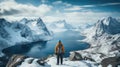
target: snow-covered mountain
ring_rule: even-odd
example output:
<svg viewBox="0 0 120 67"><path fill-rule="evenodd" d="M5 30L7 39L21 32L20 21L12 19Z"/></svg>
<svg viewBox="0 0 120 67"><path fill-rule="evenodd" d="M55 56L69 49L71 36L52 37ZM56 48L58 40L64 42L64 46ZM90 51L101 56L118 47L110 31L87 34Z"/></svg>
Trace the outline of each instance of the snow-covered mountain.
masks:
<svg viewBox="0 0 120 67"><path fill-rule="evenodd" d="M99 36L103 34L104 33L112 34L112 35L120 33L120 22L118 22L115 18L109 17L108 18L104 18L104 19L98 21L95 28L97 29L95 29L96 31L96 36Z"/></svg>
<svg viewBox="0 0 120 67"><path fill-rule="evenodd" d="M54 22L51 24L50 25L51 28L55 28L66 29L72 29L73 28L72 25L68 24L65 20L61 20Z"/></svg>
<svg viewBox="0 0 120 67"><path fill-rule="evenodd" d="M10 22L4 19L5 18L0 18L0 47L1 47L0 49L2 49L9 46L14 45L17 43L28 42L28 43L32 42L41 41L41 40L45 41L50 39L51 37L51 35L48 30L46 26L42 20L41 18L35 19L29 19L29 20L25 18L20 21L12 22Z"/></svg>
<svg viewBox="0 0 120 67"><path fill-rule="evenodd" d="M52 23L47 25L47 26L51 31L55 32L59 32L69 30L73 29L74 27L66 22L65 20L58 20L60 21L56 21Z"/></svg>
<svg viewBox="0 0 120 67"><path fill-rule="evenodd" d="M75 30L80 31L81 33L86 29L87 29L93 26L95 24L91 24L85 23L86 24L74 25ZM82 32L81 32L81 31L82 31Z"/></svg>
<svg viewBox="0 0 120 67"><path fill-rule="evenodd" d="M83 41L86 41L90 43L91 44L89 49L81 51L77 51L84 57L88 57L93 59L97 62L101 62L102 60L103 59L109 57L116 57L120 56L120 21L119 21L114 18L110 17L105 17L107 18L104 18L98 21L95 25L95 26L92 27L88 29L84 32L86 37L87 38Z"/></svg>

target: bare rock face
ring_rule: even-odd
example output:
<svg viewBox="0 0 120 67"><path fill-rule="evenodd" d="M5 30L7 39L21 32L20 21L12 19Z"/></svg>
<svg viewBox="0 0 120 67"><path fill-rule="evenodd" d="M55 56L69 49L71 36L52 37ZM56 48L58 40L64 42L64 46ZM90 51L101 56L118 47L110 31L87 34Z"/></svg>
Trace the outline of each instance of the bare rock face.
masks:
<svg viewBox="0 0 120 67"><path fill-rule="evenodd" d="M13 55L8 62L9 63L5 66L8 67L16 67L16 66L21 64L24 60L26 57L27 59L27 56L21 55Z"/></svg>
<svg viewBox="0 0 120 67"><path fill-rule="evenodd" d="M82 56L79 52L74 52L72 53L71 53L69 58L71 61L75 61L84 60L89 60L95 62L95 60L91 58L86 56Z"/></svg>
<svg viewBox="0 0 120 67"><path fill-rule="evenodd" d="M38 64L40 66L45 66L46 62L45 60L48 58L42 59L44 58L38 59L34 58L22 55L13 55L9 60L6 66L7 67L14 67L21 66L23 62L24 63L30 64L34 63Z"/></svg>
<svg viewBox="0 0 120 67"><path fill-rule="evenodd" d="M113 66L111 67L118 67L116 66L120 65L120 57L108 57L110 58L106 58L101 61L101 63L102 67L107 67L109 64Z"/></svg>
<svg viewBox="0 0 120 67"><path fill-rule="evenodd" d="M69 59L72 61L81 60L83 60L82 55L81 57L80 53L74 52L70 55Z"/></svg>

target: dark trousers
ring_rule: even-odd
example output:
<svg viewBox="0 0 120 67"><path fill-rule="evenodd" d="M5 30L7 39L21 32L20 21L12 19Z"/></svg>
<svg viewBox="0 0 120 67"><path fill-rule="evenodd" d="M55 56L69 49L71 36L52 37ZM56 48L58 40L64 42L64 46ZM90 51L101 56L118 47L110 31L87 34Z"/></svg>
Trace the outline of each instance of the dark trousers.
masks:
<svg viewBox="0 0 120 67"><path fill-rule="evenodd" d="M63 61L63 54L57 54L57 63L59 66L59 62L60 60L62 65Z"/></svg>

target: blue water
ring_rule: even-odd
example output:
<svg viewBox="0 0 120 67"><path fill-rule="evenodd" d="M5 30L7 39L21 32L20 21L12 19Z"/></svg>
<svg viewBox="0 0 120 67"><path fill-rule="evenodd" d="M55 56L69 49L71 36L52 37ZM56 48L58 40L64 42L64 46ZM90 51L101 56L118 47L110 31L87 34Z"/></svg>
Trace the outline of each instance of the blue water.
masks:
<svg viewBox="0 0 120 67"><path fill-rule="evenodd" d="M4 53L8 55L17 54L22 54L27 55L33 57L39 58L48 56L49 55L55 54L54 53L54 49L59 39L60 40L61 40L65 48L65 55L63 56L68 57L69 55L69 53L70 51L83 50L89 47L89 44L84 42L80 42L77 40L81 40L85 38L85 37L80 35L80 32L74 31L64 31L66 32L57 33L53 35L53 39L47 42L39 42L26 45L19 45L13 46L3 50Z"/></svg>

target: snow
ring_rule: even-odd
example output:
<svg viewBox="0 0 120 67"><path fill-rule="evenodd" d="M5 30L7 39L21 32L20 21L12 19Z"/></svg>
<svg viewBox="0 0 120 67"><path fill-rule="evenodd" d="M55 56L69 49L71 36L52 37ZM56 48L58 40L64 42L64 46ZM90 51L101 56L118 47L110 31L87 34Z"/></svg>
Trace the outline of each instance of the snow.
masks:
<svg viewBox="0 0 120 67"><path fill-rule="evenodd" d="M70 61L69 59L65 58L64 57L63 64L64 65L56 65L56 60L58 60L54 57L51 58L47 60L49 60L48 63L50 65L52 66L50 67L84 67L82 66L87 67L91 67L89 66L95 67L95 65L93 65L93 63L89 61Z"/></svg>
<svg viewBox="0 0 120 67"><path fill-rule="evenodd" d="M100 47L98 50L98 52L102 53L106 55L108 55L108 53L111 49L111 46L107 44L105 44L105 45Z"/></svg>
<svg viewBox="0 0 120 67"><path fill-rule="evenodd" d="M16 66L19 67L27 67L25 66L30 67L42 67L44 66L40 66L36 61L39 59L35 59L33 60L32 64L27 63L31 60L29 59L33 59L34 58L28 58L26 59L25 60L20 66Z"/></svg>
<svg viewBox="0 0 120 67"><path fill-rule="evenodd" d="M85 30L82 34L87 37L85 38L87 39L81 40L87 42L91 44L89 49L84 50L82 51L78 51L82 56L83 57L87 56L88 57L93 59L97 62L99 63L103 60L102 59L106 58L111 57L119 56L120 41L119 37L120 39L120 31L119 32L118 28L120 29L120 22L116 20L117 19L110 17L106 17L108 18L104 18L98 21L95 25L96 26L94 26L90 28Z"/></svg>
<svg viewBox="0 0 120 67"><path fill-rule="evenodd" d="M56 21L50 24L47 24L48 29L55 33L63 32L69 30L73 29L73 27L70 23L69 25L65 20L58 20L60 21Z"/></svg>
<svg viewBox="0 0 120 67"><path fill-rule="evenodd" d="M20 21L16 21L12 22L6 21L6 19L2 18L0 20L0 45L1 43L0 48L0 54L2 57L3 53L2 55L1 51L6 48L11 46L16 45L19 43L20 44L24 43L22 42L28 43L40 41L43 40L41 41L46 41L52 39L52 35L51 37L50 34L41 18L35 19L29 19L29 20L25 18L24 19Z"/></svg>
<svg viewBox="0 0 120 67"><path fill-rule="evenodd" d="M39 59L34 59L33 61L31 64L28 63L30 59L32 59L34 58L28 58L24 60L26 61L22 62L22 64L17 67L27 67L25 66L30 67L97 67L94 62L88 61L83 61L85 60L81 61L83 60L79 61L71 61L67 58L64 58L63 60L63 64L62 65L60 64L61 65L56 65L56 59L57 61L56 57L51 57L46 60L48 62L44 65L46 66L43 66L39 65L36 61Z"/></svg>
<svg viewBox="0 0 120 67"><path fill-rule="evenodd" d="M35 35L39 35L44 33L44 31L39 29L37 25L37 21L35 21L27 23L27 25L32 31L34 36Z"/></svg>
<svg viewBox="0 0 120 67"><path fill-rule="evenodd" d="M14 45L17 43L24 42L31 42L41 40L45 40L50 39L51 36L47 34L49 34L49 32L46 27L42 21L42 19L41 18L32 20L33 19L29 20L25 18L23 20L14 22L14 23L9 22L4 19L0 19L0 20L2 23L0 24L4 24L1 26L2 27L1 32L1 37L3 33L6 37L1 39L5 39L9 44ZM5 23L7 25L3 26Z"/></svg>
<svg viewBox="0 0 120 67"><path fill-rule="evenodd" d="M106 18L104 18L98 21L95 26L94 26L90 28L85 30L83 34L86 36L86 39L82 41L85 41L91 44L90 48L85 50L79 51L76 52L80 53L83 58L86 57L90 58L95 60L97 62L93 62L89 60L72 61L71 62L68 58L64 58L63 61L63 65L56 65L56 57L51 57L46 60L45 66L42 66L36 62L40 59L29 58L25 59L25 61L20 65L18 67L49 67L101 67L101 65L97 65L96 63L99 63L105 58L111 57L120 56L118 48L120 47L120 25L119 21L116 20L110 17ZM41 19L35 20L33 20L28 23L28 21L29 20L24 19L21 23L29 27L31 32L29 34L31 33L32 34L28 36L28 38L23 37L22 38L20 34L21 30L17 30L17 32L11 28L7 27L5 27L6 32L7 31L11 38L10 40L5 42L15 44L16 42L29 41L30 41L29 37L30 39L30 36L33 41L38 41L39 39L46 40L50 40L48 39L52 38L47 36L49 35L45 35L47 31L47 34L50 33L46 30L46 27L42 21ZM72 29L72 26L68 24L64 21L59 21L61 22L57 22L51 25L51 27L47 27L54 32L61 32ZM30 65L29 61L32 59L34 59L32 63ZM1 41L4 41L5 39L0 38ZM6 46L2 46L4 47L8 46L7 44ZM111 67L111 65L107 66L110 67ZM26 31L23 32L26 33ZM72 51L71 54L73 53ZM38 22L39 20L39 24ZM27 23L25 23L26 21ZM19 58L18 59L19 61Z"/></svg>
<svg viewBox="0 0 120 67"><path fill-rule="evenodd" d="M65 25L63 24L57 24L56 26L59 28L64 28Z"/></svg>
<svg viewBox="0 0 120 67"><path fill-rule="evenodd" d="M112 67L112 65L108 65L107 67Z"/></svg>
<svg viewBox="0 0 120 67"><path fill-rule="evenodd" d="M28 40L22 37L21 38L20 31L16 32L12 29L7 27L5 27L6 30L9 34L11 38L10 40L11 42L10 43L14 45L16 42L25 42L26 41L27 43Z"/></svg>

